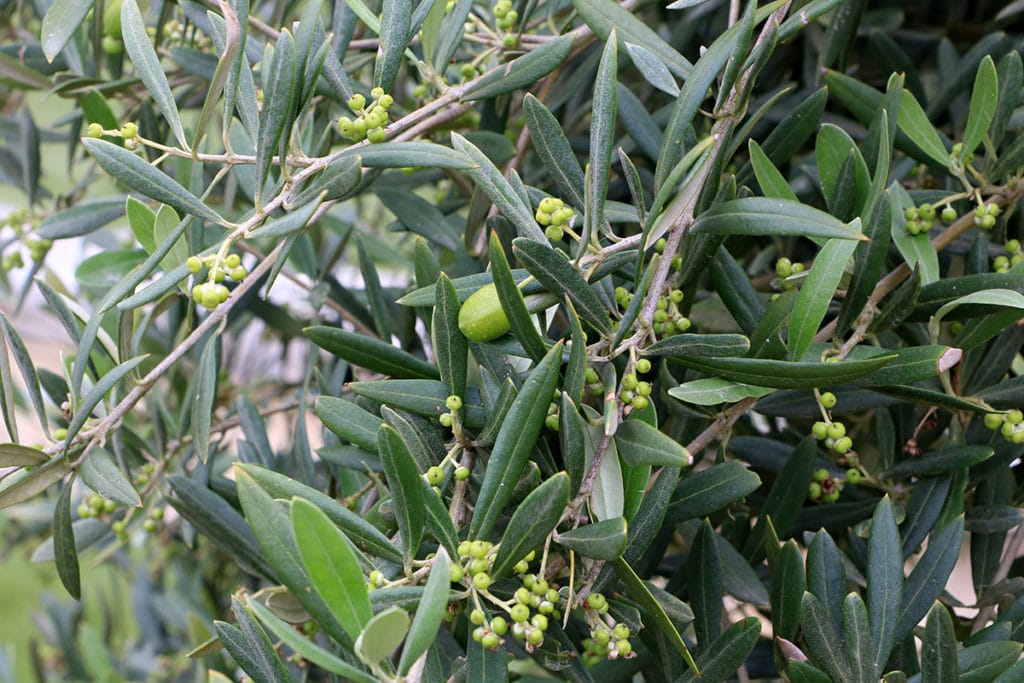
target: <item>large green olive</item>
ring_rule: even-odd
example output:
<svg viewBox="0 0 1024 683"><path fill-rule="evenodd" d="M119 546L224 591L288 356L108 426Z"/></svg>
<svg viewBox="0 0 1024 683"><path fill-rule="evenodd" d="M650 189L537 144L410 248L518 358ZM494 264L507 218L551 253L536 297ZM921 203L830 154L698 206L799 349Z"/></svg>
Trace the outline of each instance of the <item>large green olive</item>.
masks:
<svg viewBox="0 0 1024 683"><path fill-rule="evenodd" d="M458 322L460 330L469 339L476 341L488 341L498 338L509 331L510 325L506 315L501 306L495 285L491 283L482 287L470 296L462 305L460 309Z"/></svg>

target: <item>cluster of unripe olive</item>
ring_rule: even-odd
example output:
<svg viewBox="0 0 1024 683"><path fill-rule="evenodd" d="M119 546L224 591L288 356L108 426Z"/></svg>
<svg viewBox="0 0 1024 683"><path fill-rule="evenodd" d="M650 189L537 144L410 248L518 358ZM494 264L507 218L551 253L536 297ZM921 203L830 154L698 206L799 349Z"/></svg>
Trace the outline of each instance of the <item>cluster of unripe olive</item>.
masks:
<svg viewBox="0 0 1024 683"><path fill-rule="evenodd" d="M386 132L385 127L388 122L388 110L394 101L392 96L384 92L382 88L376 87L371 90L372 103L368 106L366 99L362 94L356 93L349 99L347 103L352 112L357 115L355 119L342 115L337 122L338 131L342 136L355 142L366 139L373 143L380 143L386 141Z"/></svg>
<svg viewBox="0 0 1024 683"><path fill-rule="evenodd" d="M1024 253L1020 241L1016 239L1012 239L1007 241L1004 247L1007 255L1001 255L995 258L993 264L994 271L998 273L1005 273L1024 259Z"/></svg>
<svg viewBox="0 0 1024 683"><path fill-rule="evenodd" d="M198 275L205 265L209 270L207 282L194 284L191 292L193 300L198 304L210 310L227 300L230 291L222 283L226 277L236 282L240 282L248 275L248 271L241 264L241 257L237 254L229 254L221 261L219 255L211 255L204 257L190 256L186 263L189 271L194 275Z"/></svg>
<svg viewBox="0 0 1024 683"><path fill-rule="evenodd" d="M100 138L104 136L119 137L123 138L125 148L132 151L138 148L140 144L139 133L137 124L129 121L125 123L118 129L105 130L100 123L93 122L88 125L86 131L86 136L92 138Z"/></svg>
<svg viewBox="0 0 1024 683"><path fill-rule="evenodd" d="M650 371L650 361L646 359L639 359L635 365L635 372L630 372L623 375L619 397L623 404L629 405L636 410L645 410L648 406L652 390L652 386L649 382L638 379L636 372L643 373Z"/></svg>
<svg viewBox="0 0 1024 683"><path fill-rule="evenodd" d="M775 272L780 279L780 284L784 290L792 290L796 285L792 282L787 280L790 276L801 273L805 271L805 267L803 263L799 262L793 263L788 257L781 257L776 261L775 268Z"/></svg>
<svg viewBox="0 0 1024 683"><path fill-rule="evenodd" d="M529 553L512 568L521 582L510 602L502 602L495 598L491 601L503 605L507 611L505 615L496 615L488 620L485 612L481 609L478 594L484 594L491 599L488 590L492 582L490 573L499 548L490 542L481 540L460 542L458 548L459 560L449 567L450 581L467 586L473 594L472 600L476 606L469 614L470 622L474 628L472 635L475 641L490 649L496 649L509 632L530 651L542 644L551 619L557 620L562 616L559 607L562 599L556 585L532 573L528 573L530 564L535 557L535 550Z"/></svg>
<svg viewBox="0 0 1024 683"><path fill-rule="evenodd" d="M987 203L976 206L973 213L975 225L987 230L994 227L1001 212L999 205L994 203Z"/></svg>
<svg viewBox="0 0 1024 683"><path fill-rule="evenodd" d="M631 630L626 623L617 623L608 617L608 602L603 594L595 592L588 595L583 605L584 615L590 627L589 637L583 640L583 661L588 666L594 666L604 659L631 658L637 657L630 642Z"/></svg>
<svg viewBox="0 0 1024 683"><path fill-rule="evenodd" d="M858 469L852 468L847 471L845 480L832 477L829 471L823 467L814 472L811 482L808 487L808 498L814 502L831 503L838 501L845 482L855 484L860 481L861 474Z"/></svg>
<svg viewBox="0 0 1024 683"><path fill-rule="evenodd" d="M945 206L939 215L935 206L929 203L924 203L918 206L909 207L904 210L905 228L908 234L915 235L926 233L930 230L938 214L944 223L951 223L957 219L957 212L952 206Z"/></svg>
<svg viewBox="0 0 1024 683"><path fill-rule="evenodd" d="M998 430L1005 440L1011 443L1017 444L1024 443L1024 412L1018 409L1014 409L1003 413L987 413L984 418L984 423L987 428L994 431Z"/></svg>
<svg viewBox="0 0 1024 683"><path fill-rule="evenodd" d="M561 241L564 236L564 229L572 227L576 215L574 210L564 204L562 199L551 197L547 197L541 200L535 214L535 218L538 224L545 227L545 235L553 242Z"/></svg>
<svg viewBox="0 0 1024 683"><path fill-rule="evenodd" d="M656 303L656 309L653 315L652 326L656 336L660 338L669 337L679 333L685 332L691 328L692 322L678 310L678 304L684 300L684 292L679 289L671 289L667 296L659 297ZM624 309L628 307L632 301L634 295L625 288L620 286L615 288L614 292L618 305Z"/></svg>
<svg viewBox="0 0 1024 683"><path fill-rule="evenodd" d="M117 504L112 500L106 499L98 494L89 494L83 498L82 502L77 507L77 514L80 519L91 518L96 518L106 514L111 514L116 510Z"/></svg>
<svg viewBox="0 0 1024 683"><path fill-rule="evenodd" d="M823 441L835 452L841 455L845 455L851 451L853 447L852 439L846 433L846 427L842 422L829 419L815 422L812 428L812 433L818 441ZM820 406L826 410L831 410L837 403L837 397L831 392L823 392L820 396Z"/></svg>
<svg viewBox="0 0 1024 683"><path fill-rule="evenodd" d="M492 10L497 21L497 27L502 30L509 31L515 27L519 17L518 12L514 9L512 0L499 0L494 6Z"/></svg>
<svg viewBox="0 0 1024 683"><path fill-rule="evenodd" d="M851 467L845 472L845 479L834 478L827 469L822 468L815 471L813 479L808 488L808 496L811 500L826 503L836 502L845 483L856 485L862 480L863 474L857 466L858 459L853 449L853 442L846 432L846 426L840 421L832 420L828 411L836 406L838 398L831 392L822 392L818 398L819 405L825 413L825 420L815 422L812 428L812 434L817 440L822 441L834 452L843 458Z"/></svg>

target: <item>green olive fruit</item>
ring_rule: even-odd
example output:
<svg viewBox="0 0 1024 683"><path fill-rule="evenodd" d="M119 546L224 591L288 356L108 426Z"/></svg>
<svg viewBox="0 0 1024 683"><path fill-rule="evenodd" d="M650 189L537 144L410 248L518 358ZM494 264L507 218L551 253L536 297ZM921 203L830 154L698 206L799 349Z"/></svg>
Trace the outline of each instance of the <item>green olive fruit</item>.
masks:
<svg viewBox="0 0 1024 683"><path fill-rule="evenodd" d="M104 9L103 20L104 35L120 40L122 36L121 19L121 0L110 0Z"/></svg>
<svg viewBox="0 0 1024 683"><path fill-rule="evenodd" d="M507 333L510 329L510 325L506 315L500 304L495 284L491 283L482 287L470 296L462 305L459 312L458 324L461 331L467 338L476 341L491 341Z"/></svg>

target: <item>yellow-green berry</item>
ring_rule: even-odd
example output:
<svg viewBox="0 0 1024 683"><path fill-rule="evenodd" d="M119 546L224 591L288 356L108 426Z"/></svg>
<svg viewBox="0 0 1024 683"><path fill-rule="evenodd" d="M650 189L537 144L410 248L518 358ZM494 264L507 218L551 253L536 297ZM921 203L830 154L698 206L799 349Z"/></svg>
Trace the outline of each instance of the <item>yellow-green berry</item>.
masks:
<svg viewBox="0 0 1024 683"><path fill-rule="evenodd" d="M1003 416L996 413L987 413L984 418L984 423L985 427L991 430L997 430L1003 425Z"/></svg>
<svg viewBox="0 0 1024 683"><path fill-rule="evenodd" d="M816 482L811 482L808 487L808 498L812 500L817 500L821 498L822 493L822 489L820 484Z"/></svg>
<svg viewBox="0 0 1024 683"><path fill-rule="evenodd" d="M832 422L827 429L829 438L838 439L846 435L846 429L844 424L840 422Z"/></svg>
<svg viewBox="0 0 1024 683"><path fill-rule="evenodd" d="M186 262L187 267L190 272L194 274L198 273L201 269L203 264L201 260L196 256L190 256Z"/></svg>
<svg viewBox="0 0 1024 683"><path fill-rule="evenodd" d="M953 207L947 206L942 210L941 214L941 218L944 222L949 223L954 222L957 218L957 212Z"/></svg>
<svg viewBox="0 0 1024 683"><path fill-rule="evenodd" d="M426 479L430 485L438 485L444 480L444 471L441 467L433 466L428 469L426 475Z"/></svg>
<svg viewBox="0 0 1024 683"><path fill-rule="evenodd" d="M451 427L453 422L452 413L442 413L438 419L440 424L445 427Z"/></svg>
<svg viewBox="0 0 1024 683"><path fill-rule="evenodd" d="M793 271L793 265L789 258L783 257L778 259L775 265L775 271L778 276L784 278L789 277Z"/></svg>
<svg viewBox="0 0 1024 683"><path fill-rule="evenodd" d="M463 402L460 396L456 395L451 395L446 398L446 405L449 410L453 411L457 411L461 409L463 405Z"/></svg>
<svg viewBox="0 0 1024 683"><path fill-rule="evenodd" d="M859 483L862 478L862 474L860 470L856 468L852 468L846 471L846 481L849 483L854 485Z"/></svg>
<svg viewBox="0 0 1024 683"><path fill-rule="evenodd" d="M103 134L104 129L101 124L93 122L88 125L87 130L87 136L91 138L100 138Z"/></svg>
<svg viewBox="0 0 1024 683"><path fill-rule="evenodd" d="M362 94L356 93L348 100L347 104L352 111L357 113L363 109L366 103L365 97Z"/></svg>
<svg viewBox="0 0 1024 683"><path fill-rule="evenodd" d="M470 475L470 471L468 467L460 466L455 471L455 477L457 481L464 481L468 479Z"/></svg>
<svg viewBox="0 0 1024 683"><path fill-rule="evenodd" d="M821 394L821 404L824 408L829 409L833 408L837 404L837 399L835 395L831 392L825 392Z"/></svg>
<svg viewBox="0 0 1024 683"><path fill-rule="evenodd" d="M123 138L128 139L132 139L136 137L138 133L138 126L133 122L127 122L121 127L120 132Z"/></svg>
<svg viewBox="0 0 1024 683"><path fill-rule="evenodd" d="M512 607L509 613L513 621L518 624L524 623L528 620L530 613L529 608L520 602Z"/></svg>
<svg viewBox="0 0 1024 683"><path fill-rule="evenodd" d="M490 628L497 636L503 636L508 631L508 624L506 619L501 616L496 616L491 621Z"/></svg>

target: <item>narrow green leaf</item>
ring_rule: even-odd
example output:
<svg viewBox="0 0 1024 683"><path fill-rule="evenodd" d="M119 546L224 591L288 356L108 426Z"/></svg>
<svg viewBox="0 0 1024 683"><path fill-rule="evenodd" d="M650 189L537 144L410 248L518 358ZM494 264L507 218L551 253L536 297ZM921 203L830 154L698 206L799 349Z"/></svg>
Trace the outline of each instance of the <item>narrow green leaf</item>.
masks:
<svg viewBox="0 0 1024 683"><path fill-rule="evenodd" d="M766 197L796 202L799 201L796 195L790 187L787 180L772 162L759 144L754 139L750 139L748 145L750 160L754 173L763 193Z"/></svg>
<svg viewBox="0 0 1024 683"><path fill-rule="evenodd" d="M95 447L89 451L82 464L79 472L83 483L105 498L127 506L142 507L141 499L129 480L114 460L112 455L105 449L100 447Z"/></svg>
<svg viewBox="0 0 1024 683"><path fill-rule="evenodd" d="M408 230L419 235L443 248L457 251L461 237L453 227L444 213L430 202L415 194L402 190L383 188L375 191L384 204Z"/></svg>
<svg viewBox="0 0 1024 683"><path fill-rule="evenodd" d="M560 36L529 51L524 55L506 64L495 67L476 80L466 91L463 96L464 100L478 100L492 98L534 84L564 62L573 45L576 36L569 34Z"/></svg>
<svg viewBox="0 0 1024 683"><path fill-rule="evenodd" d="M831 239L822 247L800 289L793 311L789 334L789 358L796 360L801 359L813 341L826 314L830 303L844 273L846 266L858 243L851 240Z"/></svg>
<svg viewBox="0 0 1024 683"><path fill-rule="evenodd" d="M294 680L285 668L277 652L264 631L256 624L237 600L233 598L232 605L235 616L239 623L239 628L218 620L214 620L214 630L224 647L242 670L254 680L262 680L286 683Z"/></svg>
<svg viewBox="0 0 1024 683"><path fill-rule="evenodd" d="M529 494L515 510L504 533L490 573L493 579L501 578L510 572L515 564L521 560L532 550L539 548L556 527L569 502L569 475L564 472L559 472L548 479Z"/></svg>
<svg viewBox="0 0 1024 683"><path fill-rule="evenodd" d="M251 464L239 464L239 468L266 493L274 498L287 500L297 496L310 501L322 510L346 535L359 549L374 556L394 562L401 562L402 555L392 541L367 521L326 494L266 468Z"/></svg>
<svg viewBox="0 0 1024 683"><path fill-rule="evenodd" d="M844 681L851 680L851 674L844 649L844 642L833 636L833 629L828 614L820 601L810 592L803 594L801 609L803 634L808 646L808 653L812 660L826 670L834 680ZM830 588L835 592L835 586Z"/></svg>
<svg viewBox="0 0 1024 683"><path fill-rule="evenodd" d="M5 314L0 311L0 326L7 343L14 357L15 362L24 381L25 387L34 410L45 433L49 434L48 423L38 376L27 347L18 332ZM6 350L0 348L0 353L6 354Z"/></svg>
<svg viewBox="0 0 1024 683"><path fill-rule="evenodd" d="M513 240L513 251L530 273L551 292L557 295L565 294L569 296L580 316L604 335L611 335L611 325L607 310L592 287L561 253L551 248L549 243L520 237Z"/></svg>
<svg viewBox="0 0 1024 683"><path fill-rule="evenodd" d="M780 537L787 537L801 509L817 463L818 453L817 442L812 435L807 435L794 449L776 478L761 509L759 519L744 547L744 553L747 557L760 559L763 548L768 518Z"/></svg>
<svg viewBox="0 0 1024 683"><path fill-rule="evenodd" d="M457 550L459 539L449 512L444 503L425 479L421 477L422 498L424 503L425 524L427 529L449 554L450 556L458 557Z"/></svg>
<svg viewBox="0 0 1024 683"><path fill-rule="evenodd" d="M352 443L371 452L377 452L377 432L383 420L348 400L326 396L317 396L313 407L317 415L327 428L342 440Z"/></svg>
<svg viewBox="0 0 1024 683"><path fill-rule="evenodd" d="M889 497L885 496L877 506L872 519L868 541L867 562L868 607L872 631L872 648L875 672L881 671L887 661L894 645L897 620L903 592L902 556L900 539Z"/></svg>
<svg viewBox="0 0 1024 683"><path fill-rule="evenodd" d="M793 641L801 622L801 602L806 586L803 558L800 547L791 539L785 543L774 560L769 552L769 567L771 574L771 583L770 602L774 634L778 637Z"/></svg>
<svg viewBox="0 0 1024 683"><path fill-rule="evenodd" d="M298 632L293 625L288 623L276 615L267 607L250 595L246 604L271 633L304 659L331 672L362 683L376 683L377 679L324 649L313 640Z"/></svg>
<svg viewBox="0 0 1024 683"><path fill-rule="evenodd" d="M36 232L41 239L58 240L88 234L102 227L125 213L125 197L120 195L111 197L82 201L69 208L53 213L43 220ZM137 200L129 198L129 203Z"/></svg>
<svg viewBox="0 0 1024 683"><path fill-rule="evenodd" d="M477 496L476 507L470 526L469 535L473 538L485 538L492 532L533 449L547 414L547 407L557 386L562 347L560 342L555 344L545 357L531 372L524 383L499 431Z"/></svg>
<svg viewBox="0 0 1024 683"><path fill-rule="evenodd" d="M861 233L823 211L795 202L764 197L746 197L721 203L701 214L691 226L690 232L729 235L780 236L788 235L825 238L835 238L843 240L862 240L866 239Z"/></svg>
<svg viewBox="0 0 1024 683"><path fill-rule="evenodd" d="M899 128L936 164L941 168L949 166L949 154L936 129L928 119L927 115L911 91L905 90L901 96L898 118Z"/></svg>
<svg viewBox="0 0 1024 683"><path fill-rule="evenodd" d="M24 469L14 474L5 477L0 488L0 509L6 508L29 499L48 488L72 471L63 455L59 454L52 457L46 462L29 470Z"/></svg>
<svg viewBox="0 0 1024 683"><path fill-rule="evenodd" d="M880 675L875 670L872 654L871 632L868 617L867 609L859 594L852 592L847 595L844 604L844 623L846 640L848 648L848 659L851 676L850 680L854 683L876 683Z"/></svg>
<svg viewBox="0 0 1024 683"><path fill-rule="evenodd" d="M379 34L380 38L379 53L374 66L374 83L386 92L390 90L403 60L404 53L409 43L412 12L412 0L383 0Z"/></svg>
<svg viewBox="0 0 1024 683"><path fill-rule="evenodd" d="M255 195L257 207L261 207L264 188L274 156L282 147L282 137L293 121L296 102L297 80L296 48L294 38L289 30L282 30L274 47L271 63L265 66L266 70L264 74L265 105L260 115L259 135L256 142Z"/></svg>
<svg viewBox="0 0 1024 683"><path fill-rule="evenodd" d="M85 18L93 7L95 0L55 0L43 17L40 32L43 53L48 62L52 63L72 37L77 29L84 23Z"/></svg>
<svg viewBox="0 0 1024 683"><path fill-rule="evenodd" d="M700 334L684 333L670 336L647 346L642 350L642 355L649 357L674 357L681 356L704 357L721 357L742 356L750 350L750 342L747 337L737 334Z"/></svg>
<svg viewBox="0 0 1024 683"><path fill-rule="evenodd" d="M786 389L832 386L852 381L867 375L897 358L897 354L884 354L872 358L859 360L847 360L837 363L791 362L750 358L705 358L690 356L680 356L674 357L682 364L710 375L733 381L759 386Z"/></svg>
<svg viewBox="0 0 1024 683"><path fill-rule="evenodd" d="M526 122L531 134L531 140L535 150L544 163L544 167L551 176L562 199L571 206L581 210L585 207L584 194L585 179L584 174L564 132L554 115L533 94L527 94L524 99L523 108Z"/></svg>
<svg viewBox="0 0 1024 683"><path fill-rule="evenodd" d="M653 626L659 629L679 655L683 657L692 671L699 672L690 652L675 626L669 618L664 609L641 579L636 574L630 565L621 557L613 560L613 566L616 574L625 587L625 593L642 607L651 618Z"/></svg>
<svg viewBox="0 0 1024 683"><path fill-rule="evenodd" d="M547 240L537 224L530 206L525 204L501 172L482 151L458 133L452 132L453 147L472 161L476 166L466 172L494 204L515 227L518 235L542 242Z"/></svg>
<svg viewBox="0 0 1024 683"><path fill-rule="evenodd" d="M730 460L683 478L671 500L665 518L666 524L676 524L682 521L702 517L721 509L751 493L761 485L761 479L740 461Z"/></svg>
<svg viewBox="0 0 1024 683"><path fill-rule="evenodd" d="M927 613L929 606L941 595L956 564L963 539L964 522L962 515L941 530L931 534L928 547L917 563L904 584L902 602L896 624L895 635L897 641L908 635Z"/></svg>
<svg viewBox="0 0 1024 683"><path fill-rule="evenodd" d="M358 366L376 372L398 378L438 379L440 375L437 367L387 342L361 334L347 331L340 328L321 326L313 326L304 330L307 337L314 343L325 350Z"/></svg>
<svg viewBox="0 0 1024 683"><path fill-rule="evenodd" d="M951 681L958 680L957 649L957 640L954 632L952 620L945 606L936 601L929 610L922 640L921 663L921 671L922 681Z"/></svg>
<svg viewBox="0 0 1024 683"><path fill-rule="evenodd" d="M318 593L312 589L312 582L304 566L288 515L284 508L274 497L277 493L267 492L248 472L263 469L254 466L236 463L234 469L239 499L246 519L260 547L267 562L274 571L278 580L287 587L294 597L327 634L342 644L352 643L348 633Z"/></svg>
<svg viewBox="0 0 1024 683"><path fill-rule="evenodd" d="M167 175L159 171L135 154L118 146L101 139L85 138L81 142L105 171L131 188L150 198L186 213L220 225L225 225L226 221L198 198Z"/></svg>
<svg viewBox="0 0 1024 683"><path fill-rule="evenodd" d="M618 57L616 31L614 26L605 42L594 85L591 110L589 160L586 178L586 198L584 230L577 253L582 254L592 235L604 225L606 202L611 171L611 160L615 141L617 102L617 67ZM583 317L588 318L580 306Z"/></svg>
<svg viewBox="0 0 1024 683"><path fill-rule="evenodd" d="M695 629L697 640L703 651L707 651L711 645L721 634L722 608L722 589L720 559L715 539L716 532L706 519L698 530L693 542L687 564L688 584L690 595L690 603L695 615Z"/></svg>
<svg viewBox="0 0 1024 683"><path fill-rule="evenodd" d="M167 479L172 494L168 500L179 514L212 542L231 555L241 568L252 574L265 576L272 581L276 580L273 571L262 556L256 538L237 509L210 489L183 475L173 475Z"/></svg>
<svg viewBox="0 0 1024 683"><path fill-rule="evenodd" d="M871 179L867 166L855 142L844 130L832 124L824 124L819 131L815 148L815 154L819 175L821 189L832 214L845 218L855 215L859 215L869 194ZM845 192L855 198L850 216L846 216L836 210L837 201ZM842 173L847 164L852 164L854 183L844 182L852 179Z"/></svg>
<svg viewBox="0 0 1024 683"><path fill-rule="evenodd" d="M390 655L403 640L412 622L405 610L397 607L391 607L376 614L367 625L355 643L355 651L362 661L369 665L376 665Z"/></svg>
<svg viewBox="0 0 1024 683"><path fill-rule="evenodd" d="M71 499L72 487L69 483L63 487L54 510L54 533L53 537L55 566L61 582L70 595L76 600L81 600L81 589L78 559L71 518Z"/></svg>
<svg viewBox="0 0 1024 683"><path fill-rule="evenodd" d="M458 322L460 305L454 286L443 272L439 277L436 288L437 300L433 313L431 332L433 336L435 353L438 371L447 391L452 395L461 397L465 394L467 375L468 341L459 329Z"/></svg>
<svg viewBox="0 0 1024 683"><path fill-rule="evenodd" d="M355 393L393 408L405 410L421 416L436 418L443 412L447 411L445 404L447 396L444 386L439 380L431 380L410 379L408 380L385 380L350 382L348 386ZM475 387L470 387L463 398L464 424L471 429L479 429L487 425L487 418L480 403L480 397Z"/></svg>
<svg viewBox="0 0 1024 683"><path fill-rule="evenodd" d="M396 141L377 144L367 147L352 147L342 151L338 155L357 155L362 165L369 168L402 168L413 166L432 168L469 169L477 168L477 163L464 153L442 145L425 141Z"/></svg>
<svg viewBox="0 0 1024 683"><path fill-rule="evenodd" d="M692 667L678 680L682 682L697 681L729 681L744 664L757 642L760 635L762 624L758 618L748 617L737 622L712 643L710 647L697 658L696 666L701 674L695 675Z"/></svg>
<svg viewBox="0 0 1024 683"><path fill-rule="evenodd" d="M555 535L556 542L582 556L598 560L613 560L621 556L627 545L627 521L622 517L609 519L583 526Z"/></svg>
<svg viewBox="0 0 1024 683"><path fill-rule="evenodd" d="M576 404L566 391L562 391L559 410L559 427L558 434L560 449L563 456L563 463L569 475L570 481L570 492L572 496L577 495L583 478L584 470L584 456L585 424Z"/></svg>
<svg viewBox="0 0 1024 683"><path fill-rule="evenodd" d="M206 461L209 455L210 432L217 391L220 350L219 334L215 333L207 338L200 357L195 376L196 380L193 386L194 394L191 398L190 425L194 438L193 443L197 456L202 462Z"/></svg>
<svg viewBox="0 0 1024 683"><path fill-rule="evenodd" d="M677 387L670 388L667 393L674 398L684 402L702 406L712 406L724 403L734 403L747 398L759 398L773 393L776 389L748 385L717 378L704 378L683 383Z"/></svg>
<svg viewBox="0 0 1024 683"><path fill-rule="evenodd" d="M624 462L633 467L646 465L657 466L671 466L684 467L692 464L692 457L682 445L646 422L630 418L619 425L614 437L617 449Z"/></svg>
<svg viewBox="0 0 1024 683"><path fill-rule="evenodd" d="M991 55L985 55L980 62L974 83L962 146L961 157L965 158L972 154L987 134L995 114L999 97L999 86L996 68Z"/></svg>
<svg viewBox="0 0 1024 683"><path fill-rule="evenodd" d="M656 55L642 45L625 42L625 46L634 64L646 80L656 88L673 97L679 95L679 87L665 63Z"/></svg>
<svg viewBox="0 0 1024 683"><path fill-rule="evenodd" d="M355 553L342 533L321 510L312 503L302 498L294 497L291 503L291 523L296 545L313 586L321 598L353 640L358 637L363 628L373 616L364 574Z"/></svg>
<svg viewBox="0 0 1024 683"><path fill-rule="evenodd" d="M492 231L489 238L488 251L492 274L498 301L507 321L508 327L532 359L538 363L547 352L547 347L541 335L536 328L524 301L522 293L517 286L498 233ZM473 302L468 300L464 311L473 311ZM460 319L465 320L462 316L465 312L460 312Z"/></svg>
<svg viewBox="0 0 1024 683"><path fill-rule="evenodd" d="M0 445L0 467L32 467L43 463L48 460L48 456L39 449L12 443L4 443Z"/></svg>
<svg viewBox="0 0 1024 683"><path fill-rule="evenodd" d="M189 150L176 102L163 67L146 31L146 25L136 0L123 0L121 7L121 31L125 49L139 77L145 85L148 94L164 116L180 146Z"/></svg>
<svg viewBox="0 0 1024 683"><path fill-rule="evenodd" d="M997 641L977 644L959 650L957 656L959 679L959 683L986 683L994 680L1001 674L1015 664L1020 658L1022 647L1021 642L1005 641Z"/></svg>
<svg viewBox="0 0 1024 683"><path fill-rule="evenodd" d="M642 45L659 57L672 72L682 79L688 77L692 66L687 60L652 29L635 16L627 9L620 6L612 0L573 0L573 5L583 20L601 40L607 41L614 31L619 41Z"/></svg>
<svg viewBox="0 0 1024 683"><path fill-rule="evenodd" d="M93 410L110 390L115 386L129 373L145 360L147 356L139 356L123 363L108 371L89 391L76 406L74 414L67 428L64 451L66 457L69 445L90 416Z"/></svg>
<svg viewBox="0 0 1024 683"><path fill-rule="evenodd" d="M448 608L450 579L449 574L450 561L447 552L441 547L435 556L425 588L414 617L398 665L399 675L405 676L414 664L428 649L438 636L439 628Z"/></svg>
<svg viewBox="0 0 1024 683"><path fill-rule="evenodd" d="M318 195L311 198L303 206L298 206L302 201L302 196L294 201L298 207L282 216L267 221L248 236L252 238L285 238L304 229L308 224L321 205L321 199L326 200L330 198L326 196L322 197ZM350 167L353 176L358 175L361 180L361 173L356 163ZM352 188L358 183L358 179L353 178ZM338 169L345 164L337 164ZM348 172L342 168L341 173Z"/></svg>
<svg viewBox="0 0 1024 683"><path fill-rule="evenodd" d="M979 445L956 446L929 452L919 459L913 460L905 460L895 465L885 472L885 478L923 477L931 476L970 467L986 460L994 455L994 451L991 447Z"/></svg>
<svg viewBox="0 0 1024 683"><path fill-rule="evenodd" d="M408 448L397 432L390 425L382 424L378 432L378 451L384 467L405 552L406 563L410 562L415 556L423 536L424 522L423 504L422 500L423 492L419 482L421 476Z"/></svg>

